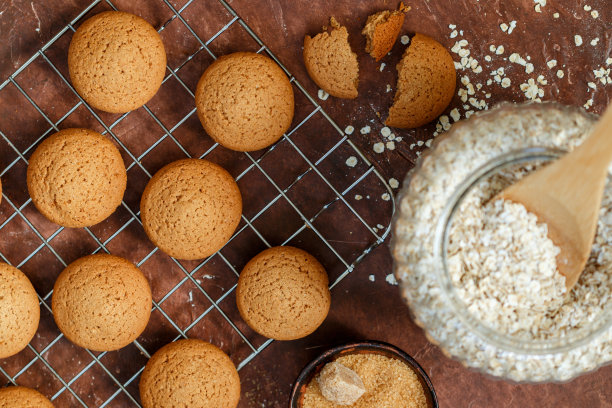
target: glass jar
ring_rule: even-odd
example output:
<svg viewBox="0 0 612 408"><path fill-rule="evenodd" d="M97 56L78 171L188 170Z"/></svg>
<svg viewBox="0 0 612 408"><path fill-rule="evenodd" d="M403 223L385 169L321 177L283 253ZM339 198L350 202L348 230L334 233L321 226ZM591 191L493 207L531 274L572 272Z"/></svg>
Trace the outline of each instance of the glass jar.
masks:
<svg viewBox="0 0 612 408"><path fill-rule="evenodd" d="M561 315L560 327L569 327L562 335L536 339L512 336L494 329L471 314L450 277L446 261L446 248L450 227L464 198L482 183L512 167L527 163L541 163L556 158L580 144L597 118L579 109L547 103L518 105L505 104L454 125L451 130L437 139L434 146L407 176L398 200L398 212L395 220L392 250L395 261L395 272L403 295L417 324L424 328L428 339L441 347L445 354L458 359L465 365L494 376L521 382L565 381L612 361L612 214L612 177L608 182L598 227L597 252L592 260L593 267L585 272L568 298L569 306L579 308L580 313Z"/></svg>

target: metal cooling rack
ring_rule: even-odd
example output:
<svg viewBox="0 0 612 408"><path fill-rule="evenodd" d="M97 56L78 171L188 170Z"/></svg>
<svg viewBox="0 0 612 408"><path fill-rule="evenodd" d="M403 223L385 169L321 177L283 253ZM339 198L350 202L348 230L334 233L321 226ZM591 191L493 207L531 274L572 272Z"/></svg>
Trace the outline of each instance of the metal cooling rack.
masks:
<svg viewBox="0 0 612 408"><path fill-rule="evenodd" d="M290 241L306 228L312 230L324 246L332 252L344 270L331 284L332 288L349 275L357 264L373 249L384 241L390 231L390 226L371 226L345 197L370 174L376 175L382 186L392 198L392 192L385 180L364 155L267 47L225 0L200 0L205 1L219 1L232 17L217 33L204 42L180 13L197 0L190 0L178 10L167 0L162 0L174 15L157 30L162 32L174 19L179 19L199 44L199 48L174 69L167 67L168 74L164 79L164 83L172 77L193 97L193 93L176 73L200 52L207 52L214 60L218 57L208 48L211 42L233 25L238 25L250 35L261 48L257 52L266 54L277 62L289 77L291 82L307 99L312 105L313 111L256 160L250 153L244 153L251 164L235 179L239 180L252 170L258 169L279 193L252 218L242 217L245 223L231 238L230 242L244 230L249 229L268 247L272 246L252 223L268 210L278 200L285 199L304 223L283 244ZM140 155L134 155L116 135L112 129L131 113L125 113L108 126L100 117L78 94L67 79L45 53L66 32L75 31L74 25L96 6L105 3L112 9L117 9L110 0L94 0L78 15L0 85L0 91L11 83L48 123L49 127L38 139L23 151L19 150L0 128L0 137L17 153L17 157L2 170L0 177L4 176L11 168L21 161L27 165L26 155L43 139L50 134L59 130L58 125L78 108L82 106L104 127L103 134L107 134L118 143L133 161L128 170L136 165L150 178L151 174L141 163L142 159L165 139L171 140L186 156L192 157L173 135L174 131L197 111L192 110L168 130L159 119L145 104L143 108L164 131L164 135ZM238 371L245 366L273 341L268 340L258 347L254 346L220 307L219 303L235 289L235 284L215 301L194 277L194 273L204 267L214 255L201 262L190 272L177 260L171 258L185 275L180 282L158 301L153 303L153 311L158 310L179 334L173 341L187 337L186 333L212 310L217 310L248 346L252 352L238 364ZM18 75L38 58L44 61L72 91L79 101L56 122L52 121L18 82ZM137 396L132 395L126 388L136 380L144 368L143 366L125 382L121 382L101 360L107 352L96 354L86 349L92 360L70 380L65 380L43 356L62 338L61 333L39 352L31 344L27 347L35 356L15 374L11 375L0 365L0 371L7 379L8 384L17 385L20 376L29 371L38 360L55 376L62 386L50 399L54 401L65 392L69 392L79 406L88 407L82 398L71 386L92 367L99 366L115 385L117 390L99 407L110 406L117 396L124 393L134 406L140 407ZM313 224L315 219L336 202L341 202L371 233L372 243L353 260L345 259ZM311 161L291 138L292 134L317 113L321 114L341 136L340 140L316 161ZM316 166L342 145L348 146L368 167L355 181L342 191L338 191ZM161 306L182 284L190 280L212 305L183 330ZM286 141L310 167L286 187L282 190L270 174L263 169L260 163L282 141ZM334 199L325 205L312 217L307 217L287 195L292 186L310 172L315 172L335 194ZM3 199L14 211L0 226L0 231L17 216L43 242L15 267L21 267L44 248L48 249L65 268L66 263L53 246L53 241L64 228L60 227L46 239L22 211L32 202L29 198L19 207L4 192ZM130 214L130 219L105 240L101 241L89 228L84 228L99 247L92 253L108 252L107 245L133 222L142 225L139 216L124 201L121 206ZM52 292L39 296L41 308L51 313L50 301ZM237 277L239 273L220 251L216 253ZM152 355L136 340L133 345L148 359ZM159 249L155 248L136 264L140 267ZM219 146L215 144L199 157L204 158ZM11 263L1 251L0 258L7 263ZM392 214L395 210L395 205L391 199Z"/></svg>

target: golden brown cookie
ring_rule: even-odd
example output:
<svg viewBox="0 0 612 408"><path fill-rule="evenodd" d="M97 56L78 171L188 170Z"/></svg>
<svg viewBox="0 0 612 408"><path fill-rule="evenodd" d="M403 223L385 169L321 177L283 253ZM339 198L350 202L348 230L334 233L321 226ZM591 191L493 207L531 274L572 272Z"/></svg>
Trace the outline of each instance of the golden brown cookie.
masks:
<svg viewBox="0 0 612 408"><path fill-rule="evenodd" d="M446 108L454 96L456 81L456 74L452 57L442 45L430 37L417 33L412 39L401 60L397 65L398 75L398 83L393 105L390 109L386 125L398 128L415 128L430 122L438 117Z"/></svg>
<svg viewBox="0 0 612 408"><path fill-rule="evenodd" d="M163 44L158 33L147 21L130 13L115 11L108 11L96 15L85 21L76 31L71 41L68 53L68 65L71 81L77 91L92 107L111 113L123 113L139 108L152 98L162 84L166 67L166 56Z"/></svg>
<svg viewBox="0 0 612 408"><path fill-rule="evenodd" d="M237 52L219 58L206 69L198 83L195 98L198 116L205 130L212 139L227 148L238 151L253 151L262 149L276 142L290 126L294 115L294 94L288 78L284 71L271 59L259 54L247 52Z"/></svg>
<svg viewBox="0 0 612 408"><path fill-rule="evenodd" d="M366 37L366 46L365 51L378 61L390 52L399 34L405 18L405 14L410 8L401 3L399 9L394 11L384 10L369 16L361 33Z"/></svg>
<svg viewBox="0 0 612 408"><path fill-rule="evenodd" d="M10 387L0 388L0 408L54 408L53 404L43 395L36 390L24 387L16 386L8 386Z"/></svg>
<svg viewBox="0 0 612 408"><path fill-rule="evenodd" d="M328 287L328 277L324 268L313 256L302 250L287 246L280 246L265 250L249 261L240 274L236 295L238 309L242 317L251 328L264 336L279 340L292 340L304 337L315 331L325 319L329 310L331 299Z"/></svg>
<svg viewBox="0 0 612 408"><path fill-rule="evenodd" d="M120 349L135 340L144 330L148 322L152 305L151 292L148 281L138 268L130 262L122 258L107 254L95 254L78 259L67 266L56 281L52 298L52 310L57 325L64 335L74 343L82 347L97 351L108 351Z"/></svg>
<svg viewBox="0 0 612 408"><path fill-rule="evenodd" d="M169 408L178 407L201 408L235 408L238 404L240 396L240 380L237 370L228 356L221 350L215 346L202 340L192 339L187 339L171 343L163 347L153 355L147 364L142 374L139 386L143 408Z"/></svg>
<svg viewBox="0 0 612 408"><path fill-rule="evenodd" d="M17 269L5 263L0 263L0 359L15 355L25 348L34 336L38 328L40 317L40 308L36 292L26 275Z"/></svg>
<svg viewBox="0 0 612 408"><path fill-rule="evenodd" d="M242 212L242 200L238 186L230 174L220 166L206 160L198 159L186 159L173 162L160 169L151 179L144 190L140 205L143 226L150 240L163 251L173 257L186 260L200 259L211 255L223 247L231 237L239 223Z"/></svg>
<svg viewBox="0 0 612 408"><path fill-rule="evenodd" d="M126 172L120 152L110 140L92 130L71 128L62 130L50 136L39 145L30 158L27 173L27 184L30 196L37 209L50 221L66 227L82 227L94 225L109 217L121 203L126 186L127 178Z"/></svg>
<svg viewBox="0 0 612 408"><path fill-rule="evenodd" d="M348 32L346 27L339 25L332 16L330 20L331 29L318 34L313 38L307 35L304 40L304 48L303 52L304 62L309 75L317 85L331 95L341 98L351 99L358 97L358 85L359 67L356 53L352 51L348 41Z"/></svg>

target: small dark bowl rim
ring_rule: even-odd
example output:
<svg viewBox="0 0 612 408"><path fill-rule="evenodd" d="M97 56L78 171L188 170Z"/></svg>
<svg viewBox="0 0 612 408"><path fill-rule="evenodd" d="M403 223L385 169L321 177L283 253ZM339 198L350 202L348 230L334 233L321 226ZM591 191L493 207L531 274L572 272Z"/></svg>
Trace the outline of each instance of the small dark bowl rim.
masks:
<svg viewBox="0 0 612 408"><path fill-rule="evenodd" d="M439 408L436 392L430 379L424 370L417 361L404 351L393 345L385 342L377 341L361 341L359 342L352 342L339 345L326 350L306 365L299 374L292 388L289 405L289 408L300 408L299 401L303 391L313 376L317 374L324 365L333 360L340 354L349 354L353 351L357 352L361 350L365 351L369 350L381 352L381 354L391 354L398 358L411 367L416 373L424 387L426 394L428 391L432 404L432 408Z"/></svg>

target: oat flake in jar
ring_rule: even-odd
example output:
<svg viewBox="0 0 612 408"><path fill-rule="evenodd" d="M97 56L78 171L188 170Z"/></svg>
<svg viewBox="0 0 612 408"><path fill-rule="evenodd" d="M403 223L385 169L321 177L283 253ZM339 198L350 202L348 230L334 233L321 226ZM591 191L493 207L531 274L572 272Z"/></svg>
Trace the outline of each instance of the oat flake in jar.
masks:
<svg viewBox="0 0 612 408"><path fill-rule="evenodd" d="M598 368L612 360L612 177L607 180L594 245L586 267L575 287L567 293L563 278L556 269L557 248L548 237L546 227L520 205L493 199L502 189L575 148L587 135L597 118L580 109L551 103L518 105L504 104L454 125L450 131L437 139L435 145L406 177L403 190L398 198L399 208L395 221L392 250L395 261L395 274L416 322L424 328L429 339L465 365L494 376L521 382L565 381Z"/></svg>

